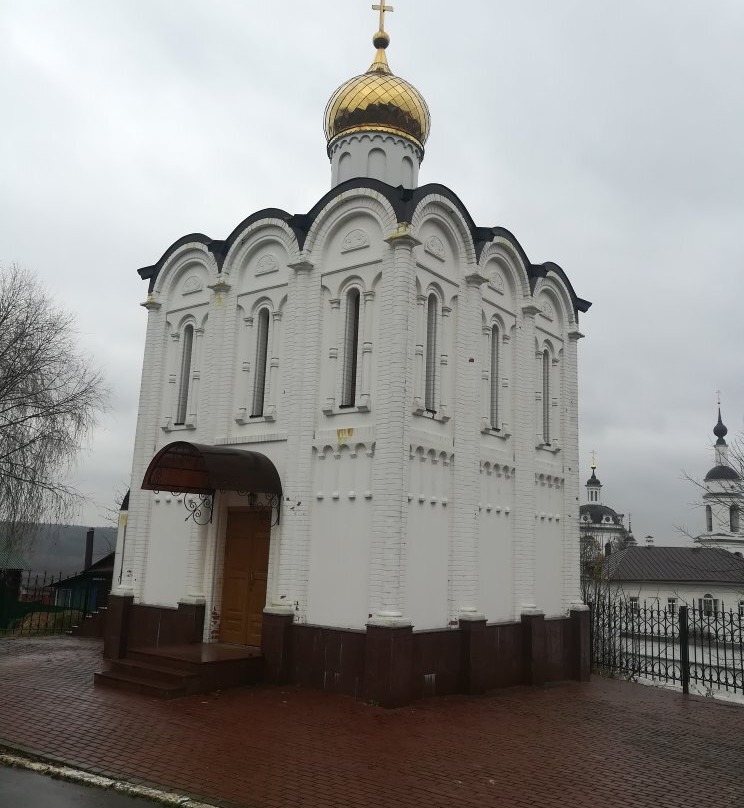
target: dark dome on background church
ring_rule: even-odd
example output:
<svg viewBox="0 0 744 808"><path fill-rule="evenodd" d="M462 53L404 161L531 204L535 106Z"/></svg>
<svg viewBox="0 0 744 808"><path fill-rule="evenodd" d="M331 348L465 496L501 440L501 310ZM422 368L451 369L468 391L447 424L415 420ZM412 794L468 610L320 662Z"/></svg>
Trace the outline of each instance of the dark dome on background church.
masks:
<svg viewBox="0 0 744 808"><path fill-rule="evenodd" d="M717 465L706 474L704 481L729 480L738 481L740 480L740 476L732 467L725 465Z"/></svg>
<svg viewBox="0 0 744 808"><path fill-rule="evenodd" d="M623 524L620 515L613 509L607 506L597 503L588 503L580 506L580 513L583 521L590 521L595 524L606 523L606 518L610 520L613 524ZM589 520L583 519L585 515L589 515Z"/></svg>
<svg viewBox="0 0 744 808"><path fill-rule="evenodd" d="M738 481L741 479L737 471L728 464L728 448L725 440L728 430L722 421L720 406L719 404L718 413L718 419L713 431L717 439L715 444L716 448L716 460L717 464L705 475L704 482L717 481L727 481L725 480Z"/></svg>

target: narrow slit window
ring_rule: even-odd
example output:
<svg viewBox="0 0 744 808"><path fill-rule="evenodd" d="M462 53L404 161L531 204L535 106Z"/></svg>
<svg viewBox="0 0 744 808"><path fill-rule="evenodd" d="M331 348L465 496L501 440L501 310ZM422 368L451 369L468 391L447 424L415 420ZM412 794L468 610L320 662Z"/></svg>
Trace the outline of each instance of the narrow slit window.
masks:
<svg viewBox="0 0 744 808"><path fill-rule="evenodd" d="M494 325L491 331L490 393L490 423L492 429L498 431L500 427L499 396L499 376L500 370L499 365L500 335L498 326Z"/></svg>
<svg viewBox="0 0 744 808"><path fill-rule="evenodd" d="M430 293L427 303L426 351L425 386L425 408L428 412L436 413L437 353L438 301L436 295Z"/></svg>
<svg viewBox="0 0 744 808"><path fill-rule="evenodd" d="M175 425L183 425L186 420L190 385L193 342L194 329L192 325L187 325L183 332L183 345L182 352L177 407Z"/></svg>
<svg viewBox="0 0 744 808"><path fill-rule="evenodd" d="M730 532L735 533L739 531L740 524L739 513L739 509L737 505L732 505L730 508Z"/></svg>
<svg viewBox="0 0 744 808"><path fill-rule="evenodd" d="M544 444L549 445L551 441L550 426L550 367L551 361L549 351L545 350L543 353L542 372L542 402L543 440Z"/></svg>
<svg viewBox="0 0 744 808"><path fill-rule="evenodd" d="M351 289L347 296L344 341L344 350L341 407L353 407L356 402L358 371L358 358L360 311L360 293L358 289Z"/></svg>
<svg viewBox="0 0 744 808"><path fill-rule="evenodd" d="M254 384L251 417L259 417L263 415L266 384L269 320L269 310L265 308L258 313L258 323L256 339L256 354Z"/></svg>
<svg viewBox="0 0 744 808"><path fill-rule="evenodd" d="M712 509L710 505L705 505L706 521L706 532L711 533L713 529L712 522Z"/></svg>

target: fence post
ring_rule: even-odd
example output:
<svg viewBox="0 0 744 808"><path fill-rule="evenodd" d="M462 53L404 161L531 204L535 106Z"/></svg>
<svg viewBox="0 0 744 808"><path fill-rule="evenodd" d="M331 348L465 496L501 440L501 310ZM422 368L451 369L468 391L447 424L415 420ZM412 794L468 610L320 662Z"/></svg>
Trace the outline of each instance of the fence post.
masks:
<svg viewBox="0 0 744 808"><path fill-rule="evenodd" d="M595 641L594 622L596 616L594 602L592 601L587 601L587 605L589 609L589 643L590 665L590 672L594 671L595 662L594 639Z"/></svg>
<svg viewBox="0 0 744 808"><path fill-rule="evenodd" d="M682 690L684 694L689 694L689 689L690 670L689 661L689 635L688 612L687 606L679 606L679 629L681 670Z"/></svg>

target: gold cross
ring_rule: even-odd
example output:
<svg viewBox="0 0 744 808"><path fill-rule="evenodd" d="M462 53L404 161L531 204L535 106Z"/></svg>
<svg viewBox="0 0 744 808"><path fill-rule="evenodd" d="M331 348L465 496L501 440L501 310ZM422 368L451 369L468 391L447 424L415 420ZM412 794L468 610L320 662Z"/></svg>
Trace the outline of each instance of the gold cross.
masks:
<svg viewBox="0 0 744 808"><path fill-rule="evenodd" d="M380 12L379 30L384 32L384 16L386 11L394 12L394 7L386 5L385 1L383 0L381 3L372 5L372 9Z"/></svg>
<svg viewBox="0 0 744 808"><path fill-rule="evenodd" d="M717 401L719 408L720 406L721 401L720 396L720 390L717 390L716 393L717 397Z"/></svg>
<svg viewBox="0 0 744 808"><path fill-rule="evenodd" d="M596 469L596 454L595 449L591 451L592 462L591 467L592 469Z"/></svg>

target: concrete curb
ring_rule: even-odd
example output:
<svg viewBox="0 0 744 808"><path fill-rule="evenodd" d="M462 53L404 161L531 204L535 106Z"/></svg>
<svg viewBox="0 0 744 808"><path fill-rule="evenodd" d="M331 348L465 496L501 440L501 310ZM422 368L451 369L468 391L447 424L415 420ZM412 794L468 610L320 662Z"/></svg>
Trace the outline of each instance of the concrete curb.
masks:
<svg viewBox="0 0 744 808"><path fill-rule="evenodd" d="M125 781L55 762L49 762L41 756L31 753L27 757L17 753L12 753L5 748L0 748L0 765L24 769L65 781L105 789L111 789L129 796L144 798L160 804L177 808L218 808L220 806L152 786Z"/></svg>

